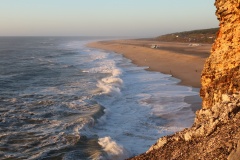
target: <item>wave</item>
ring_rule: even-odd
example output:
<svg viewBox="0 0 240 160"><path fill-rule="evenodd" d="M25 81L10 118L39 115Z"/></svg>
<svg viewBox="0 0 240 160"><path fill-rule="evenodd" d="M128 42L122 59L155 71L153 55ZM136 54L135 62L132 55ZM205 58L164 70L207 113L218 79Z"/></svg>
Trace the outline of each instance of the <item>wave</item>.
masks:
<svg viewBox="0 0 240 160"><path fill-rule="evenodd" d="M115 69L112 71L112 75L109 77L104 78L98 81L97 87L98 87L102 90L104 94L114 94L121 95L121 89L120 89L123 84L123 80L120 78L118 77L121 75L121 71L119 69Z"/></svg>
<svg viewBox="0 0 240 160"><path fill-rule="evenodd" d="M98 144L99 143L102 147L103 149L107 154L108 155L103 158L105 159L118 160L122 160L127 158L131 156L130 155L128 151L122 146L118 144L113 140L112 141L111 137L102 137L104 138L99 138Z"/></svg>

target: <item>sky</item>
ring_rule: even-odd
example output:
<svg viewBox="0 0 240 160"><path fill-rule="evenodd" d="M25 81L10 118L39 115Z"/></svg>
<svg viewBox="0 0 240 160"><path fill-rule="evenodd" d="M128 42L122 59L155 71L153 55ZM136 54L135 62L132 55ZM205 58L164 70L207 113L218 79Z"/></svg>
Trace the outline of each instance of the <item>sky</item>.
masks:
<svg viewBox="0 0 240 160"><path fill-rule="evenodd" d="M1 0L0 5L0 36L121 36L154 37L168 33L218 27L218 22L215 13L216 9L214 5L215 0Z"/></svg>

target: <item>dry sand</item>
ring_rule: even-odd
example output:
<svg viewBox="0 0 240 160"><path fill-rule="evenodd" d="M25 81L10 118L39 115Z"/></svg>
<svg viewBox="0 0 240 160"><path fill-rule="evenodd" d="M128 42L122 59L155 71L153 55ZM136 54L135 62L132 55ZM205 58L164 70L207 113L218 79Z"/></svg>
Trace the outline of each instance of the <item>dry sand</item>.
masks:
<svg viewBox="0 0 240 160"><path fill-rule="evenodd" d="M201 72L206 59L210 55L211 44L203 44L199 46L190 46L186 43L182 43L162 42L146 40L116 40L114 41L106 41L96 42L88 44L89 48L90 47L98 48L122 54L127 58L132 60L132 62L140 66L148 66L150 71L157 71L162 73L169 74L181 80L180 84L182 85L191 86L197 88L201 88L200 82ZM153 49L150 47L154 44L159 47Z"/></svg>

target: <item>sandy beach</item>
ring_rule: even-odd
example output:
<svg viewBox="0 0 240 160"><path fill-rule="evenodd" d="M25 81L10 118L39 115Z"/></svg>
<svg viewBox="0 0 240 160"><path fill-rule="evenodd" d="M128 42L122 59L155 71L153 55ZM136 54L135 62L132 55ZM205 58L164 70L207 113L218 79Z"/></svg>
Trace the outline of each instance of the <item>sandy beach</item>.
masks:
<svg viewBox="0 0 240 160"><path fill-rule="evenodd" d="M89 47L98 48L122 54L127 58L132 60L132 62L140 66L148 66L150 71L157 71L165 74L169 74L176 78L181 80L180 85L191 86L195 88L201 88L200 82L201 72L203 68L204 63L206 59L210 54L211 44L202 44L198 46L192 46L187 43L182 43L162 42L146 40L115 40L113 41L104 41L96 42L88 44ZM158 48L151 48L152 45L156 45Z"/></svg>
<svg viewBox="0 0 240 160"><path fill-rule="evenodd" d="M150 71L155 71L160 72L165 74L169 74L176 78L180 79L181 81L178 85L192 86L197 92L201 86L200 82L201 74L206 58L210 55L211 44L202 44L198 45L186 43L167 42L163 42L147 40L114 40L112 41L103 41L95 42L88 44L89 47L102 49L115 52L121 54L125 57L132 60L133 63L139 66L148 66ZM191 105L193 112L201 108L201 98L198 96L185 97L185 101ZM158 48L150 48L155 45Z"/></svg>

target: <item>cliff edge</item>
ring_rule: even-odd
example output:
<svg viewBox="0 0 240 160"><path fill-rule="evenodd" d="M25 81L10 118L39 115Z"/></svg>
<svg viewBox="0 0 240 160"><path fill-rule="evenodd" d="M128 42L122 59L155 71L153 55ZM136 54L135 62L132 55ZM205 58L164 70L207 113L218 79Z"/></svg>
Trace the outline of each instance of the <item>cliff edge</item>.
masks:
<svg viewBox="0 0 240 160"><path fill-rule="evenodd" d="M215 41L212 47L211 54L205 63L201 78L202 87L199 95L203 98L202 109L196 112L196 117L192 127L176 133L173 135L160 138L147 152L130 159L137 160L166 160L164 159L191 160L202 159L207 160L222 159L239 160L240 154L240 0L215 0L216 11L216 15L220 23L220 28Z"/></svg>

